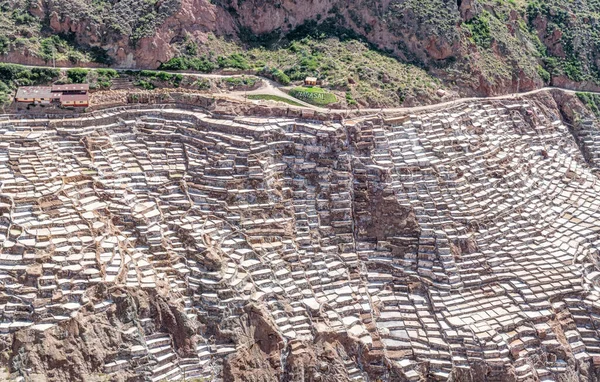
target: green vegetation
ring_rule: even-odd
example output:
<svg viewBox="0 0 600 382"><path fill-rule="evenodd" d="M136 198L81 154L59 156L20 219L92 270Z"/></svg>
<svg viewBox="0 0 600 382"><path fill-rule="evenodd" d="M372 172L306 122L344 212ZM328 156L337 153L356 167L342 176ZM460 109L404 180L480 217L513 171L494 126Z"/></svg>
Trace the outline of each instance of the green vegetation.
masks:
<svg viewBox="0 0 600 382"><path fill-rule="evenodd" d="M148 78L153 80L165 82L170 84L178 88L183 80L183 75L179 74L173 74L161 71L142 70L138 72L139 76Z"/></svg>
<svg viewBox="0 0 600 382"><path fill-rule="evenodd" d="M202 57L201 58L195 57L175 57L164 63L162 63L158 69L165 70L192 70L206 73L210 73L218 67L215 63L211 62L209 59Z"/></svg>
<svg viewBox="0 0 600 382"><path fill-rule="evenodd" d="M40 68L27 68L21 65L0 63L0 106L3 106L12 102L13 94L18 86L46 85L56 80L60 75L60 69Z"/></svg>
<svg viewBox="0 0 600 382"><path fill-rule="evenodd" d="M47 84L58 78L60 71L59 69L43 68L27 68L21 65L13 64L0 63L0 81L1 81L10 86L25 86Z"/></svg>
<svg viewBox="0 0 600 382"><path fill-rule="evenodd" d="M247 98L251 100L268 100L286 103L295 106L303 106L302 104L286 98L274 95L262 94L251 94L253 95L248 95Z"/></svg>
<svg viewBox="0 0 600 382"><path fill-rule="evenodd" d="M353 97L352 93L349 91L347 91L345 95L346 99L346 102L348 106L356 106L357 104L356 100Z"/></svg>
<svg viewBox="0 0 600 382"><path fill-rule="evenodd" d="M226 68L246 70L251 68L246 58L242 54L238 53L234 53L226 57L224 56L219 56L217 59L218 66L221 68Z"/></svg>
<svg viewBox="0 0 600 382"><path fill-rule="evenodd" d="M182 74L174 74L161 71L143 70L138 72L134 71L129 71L125 73L136 78L134 85L139 86L147 90L151 90L157 88L157 82L161 82L178 88L181 84L184 78Z"/></svg>
<svg viewBox="0 0 600 382"><path fill-rule="evenodd" d="M110 89L112 85L112 79L120 77L117 71L113 69L96 69L89 72L87 78L90 83L90 88L95 89Z"/></svg>
<svg viewBox="0 0 600 382"><path fill-rule="evenodd" d="M251 69L251 66L244 55L239 53L235 53L228 56L218 56L216 60L212 60L208 57L193 57L185 56L175 57L160 65L159 69L164 70L194 70L208 73L217 69L217 68L226 69L237 69L244 70ZM184 48L185 53L188 55L192 52L197 52L197 48L192 50L188 49L189 43L187 43Z"/></svg>
<svg viewBox="0 0 600 382"><path fill-rule="evenodd" d="M67 74L67 78L73 83L83 83L87 81L87 76L89 72L89 70L88 69L78 68L74 68L72 69L68 69L66 73Z"/></svg>
<svg viewBox="0 0 600 382"><path fill-rule="evenodd" d="M525 10L529 29L542 37L538 46L541 60L549 74L556 76L563 75L574 81L592 81L600 85L600 2L596 0L574 1L548 0L528 0ZM536 29L541 25L546 25L544 30ZM543 19L543 23L538 21Z"/></svg>
<svg viewBox="0 0 600 382"><path fill-rule="evenodd" d="M194 41L190 39L189 35L186 35L184 41L185 42L184 49L184 54L188 56L194 56L198 54L198 46Z"/></svg>
<svg viewBox="0 0 600 382"><path fill-rule="evenodd" d="M549 72L545 69L542 66L538 65L537 70L537 72L540 77L544 82L546 84L548 84L551 80L551 76Z"/></svg>
<svg viewBox="0 0 600 382"><path fill-rule="evenodd" d="M11 102L11 95L13 90L5 83L1 81L0 82L0 107L4 108L3 107Z"/></svg>
<svg viewBox="0 0 600 382"><path fill-rule="evenodd" d="M152 82L144 80L139 80L134 83L135 86L143 87L141 88L148 90L152 90L156 88L156 87Z"/></svg>
<svg viewBox="0 0 600 382"><path fill-rule="evenodd" d="M321 88L315 87L296 87L290 91L290 95L301 100L317 106L326 106L337 102L337 99L335 95Z"/></svg>
<svg viewBox="0 0 600 382"><path fill-rule="evenodd" d="M597 116L595 117L600 117L600 95L595 94L591 93L581 92L576 93L581 102L585 104L587 108L593 112Z"/></svg>
<svg viewBox="0 0 600 382"><path fill-rule="evenodd" d="M263 76L271 78L279 83L283 85L289 85L291 81L291 80L288 75L283 72L282 70L266 66L261 69L259 73L259 74Z"/></svg>
<svg viewBox="0 0 600 382"><path fill-rule="evenodd" d="M465 26L469 29L471 36L471 40L477 45L483 48L489 48L492 42L492 38L490 30L490 14L485 11L476 17L464 23Z"/></svg>
<svg viewBox="0 0 600 382"><path fill-rule="evenodd" d="M435 99L435 91L441 87L440 81L427 74L424 70L408 64L404 64L387 54L374 50L366 43L347 36L343 39L335 37L303 37L272 49L257 47L246 50L237 44L209 35L208 43L197 47L197 55L193 57L186 55L186 42L181 45L180 50L184 55L172 59L162 65L160 69L179 70L196 70L210 72L219 69L238 69L247 67L258 74L272 79L283 85L302 82L306 76L315 76L325 81L327 87L335 91L350 92L352 96L351 105L360 104L380 107L401 105L406 98Z"/></svg>
<svg viewBox="0 0 600 382"><path fill-rule="evenodd" d="M272 69L271 74L275 80L283 85L289 85L291 81L291 80L288 75L279 69Z"/></svg>
<svg viewBox="0 0 600 382"><path fill-rule="evenodd" d="M209 80L200 78L194 82L194 86L197 87L198 90L207 90L211 88L211 84Z"/></svg>
<svg viewBox="0 0 600 382"><path fill-rule="evenodd" d="M228 77L223 79L223 81L227 86L236 87L253 87L259 80L259 78L251 76L244 76L240 77Z"/></svg>
<svg viewBox="0 0 600 382"><path fill-rule="evenodd" d="M12 51L29 51L49 63L53 61L68 61L74 64L82 64L91 61L110 65L112 60L103 48L88 46L88 31L96 31L97 35L102 37L102 45L128 38L131 45L135 45L140 39L152 35L160 24L180 8L181 0L146 1L122 0L117 2L106 0L96 0L52 1L50 5L42 8L28 0L0 0L0 55ZM58 15L60 21L73 20L77 25L84 26L86 31L79 36L69 32L57 33L50 28L51 11ZM36 16L37 12L44 11L48 12L40 17Z"/></svg>
<svg viewBox="0 0 600 382"><path fill-rule="evenodd" d="M95 70L98 75L99 76L110 79L117 78L119 77L118 73L116 70L112 69L97 69Z"/></svg>

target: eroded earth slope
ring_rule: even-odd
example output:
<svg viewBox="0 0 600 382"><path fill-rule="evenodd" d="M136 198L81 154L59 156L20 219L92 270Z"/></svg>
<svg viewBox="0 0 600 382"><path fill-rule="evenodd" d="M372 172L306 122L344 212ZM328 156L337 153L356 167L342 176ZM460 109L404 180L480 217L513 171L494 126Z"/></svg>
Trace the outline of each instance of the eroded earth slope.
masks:
<svg viewBox="0 0 600 382"><path fill-rule="evenodd" d="M142 107L110 110L72 119L0 121L0 308L1 356L13 379L60 381L90 380L151 381L186 379L237 381L458 380L463 381L598 380L600 366L598 236L600 229L600 184L549 96L545 102L520 100L457 105L447 110L386 121L377 118L325 123L286 119L213 116L203 110ZM594 146L588 144L586 157L593 157Z"/></svg>

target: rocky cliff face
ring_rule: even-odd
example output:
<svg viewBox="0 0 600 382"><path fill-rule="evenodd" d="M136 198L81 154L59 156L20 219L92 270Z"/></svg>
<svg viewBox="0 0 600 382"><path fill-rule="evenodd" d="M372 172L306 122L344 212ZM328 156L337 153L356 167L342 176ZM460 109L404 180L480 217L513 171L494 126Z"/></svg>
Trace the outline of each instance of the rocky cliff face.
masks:
<svg viewBox="0 0 600 382"><path fill-rule="evenodd" d="M74 36L78 43L87 46L96 46L106 50L113 59L116 67L137 68L154 68L174 56L177 52L173 43L188 35L200 42L205 40L208 32L224 35L235 34L233 21L227 12L205 0L174 0L155 3L150 8L148 1L143 8L127 1L121 2L98 9L85 2L40 1L30 6L30 12L42 19L49 19L49 26L54 32Z"/></svg>
<svg viewBox="0 0 600 382"><path fill-rule="evenodd" d="M103 9L95 9L85 2L63 2L48 0L42 0L29 6L29 11L41 19L49 18L49 26L56 33L73 34L80 44L103 47L115 59L118 66L154 68L176 54L173 43L189 35L202 44L209 32L219 35L232 36L245 40L254 35L285 34L310 22L318 22L329 19L332 27L352 29L383 49L388 49L404 59L432 60L444 60L454 55L459 43L458 34L453 26L459 22L459 10L455 3L436 0L435 12L421 13L419 5L397 0L389 3L369 0L346 4L337 0L322 1L309 3L286 1L281 2L251 1L210 2L206 0L174 0L158 3L151 7L137 7L127 2L121 2ZM140 19L148 19L140 24Z"/></svg>
<svg viewBox="0 0 600 382"><path fill-rule="evenodd" d="M457 3L434 0L425 8L413 1L383 1L365 0L349 2L334 0L309 2L249 0L240 2L232 1L221 1L221 5L228 10L238 25L257 35L263 35L275 32L283 35L311 21L315 22L330 19L335 27L351 29L382 49L390 50L407 61L413 58L428 62L432 60L443 60L453 56L459 45L459 36L454 26L461 21Z"/></svg>
<svg viewBox="0 0 600 382"><path fill-rule="evenodd" d="M18 331L12 338L11 348L5 349L12 355L11 366L18 369L27 368L27 375L36 380L45 381L102 380L99 370L106 369L106 365L116 358L129 357L130 347L145 344L142 324L156 332L169 333L173 339L173 345L181 357L195 351L196 325L183 314L183 306L173 305L168 296L162 296L154 291L147 292L140 290L101 285L86 291L90 307L108 300L112 302L106 309L85 309L79 314L60 325L47 328L42 324L40 328ZM134 372L135 361L124 371L119 373L116 380L122 381L139 379L141 372ZM87 380L82 376L91 376Z"/></svg>

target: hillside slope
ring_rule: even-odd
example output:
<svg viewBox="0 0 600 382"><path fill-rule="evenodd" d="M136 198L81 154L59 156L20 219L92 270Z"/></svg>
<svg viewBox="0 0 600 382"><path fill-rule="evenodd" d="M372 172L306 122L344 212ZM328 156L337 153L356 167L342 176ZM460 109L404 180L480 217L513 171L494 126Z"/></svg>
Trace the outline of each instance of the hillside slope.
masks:
<svg viewBox="0 0 600 382"><path fill-rule="evenodd" d="M216 62L217 41L227 40L244 52L253 46L274 49L287 48L291 42L307 38L335 37L344 40L360 39L406 63L418 66L463 93L486 95L531 89L549 83L594 89L599 81L599 3L595 0L548 1L528 0L361 0L349 2L338 0L316 1L210 0L133 0L113 1L1 0L0 5L0 50L6 61L37 64L57 61L74 65L91 62L116 66L154 68L174 57L202 58Z"/></svg>

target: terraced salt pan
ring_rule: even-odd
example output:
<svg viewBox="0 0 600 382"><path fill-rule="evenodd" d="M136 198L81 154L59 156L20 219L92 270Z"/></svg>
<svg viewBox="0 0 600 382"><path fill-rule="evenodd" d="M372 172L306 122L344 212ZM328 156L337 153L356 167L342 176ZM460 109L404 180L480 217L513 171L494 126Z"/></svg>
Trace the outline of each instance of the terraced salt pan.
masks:
<svg viewBox="0 0 600 382"><path fill-rule="evenodd" d="M302 353L320 325L351 336L394 364L410 380L419 380L427 363L430 379L447 380L453 368L467 367L483 360L498 370L512 364L519 380L534 376L550 380L566 370L557 358L542 365L530 362L546 348L566 347L578 360L589 362L600 355L597 327L599 314L597 254L600 211L600 186L561 121L550 121L534 105L518 103L505 106L486 104L463 105L450 111L414 116L398 125L384 126L376 119L351 126L266 118L221 118L198 111L171 109L122 110L70 120L0 122L0 240L0 275L7 297L0 307L2 334L29 327L42 331L77 314L88 301L84 290L100 283L152 289L163 283L179 296L189 318L215 311L224 315L250 301L265 306L286 342ZM196 358L180 358L168 333L158 332L141 322L142 330L129 328L143 345L132 345L129 356L105 364L105 373L116 373L136 358L139 373L154 381L196 377L218 378L217 360L236 351L236 344L199 342ZM394 232L375 238L359 231L357 194L363 190L388 192L403 209L413 212L419 229L416 235ZM19 276L44 255L43 272L33 293L19 282ZM558 314L573 323L566 345L559 342L552 328ZM201 257L206 250L217 253L222 262L220 269L210 269ZM351 379L364 379L357 359L344 360ZM57 301L43 307L33 302L59 294ZM114 302L108 300L92 308L100 313ZM381 225L402 225L392 217ZM503 378L492 371L490 380Z"/></svg>

